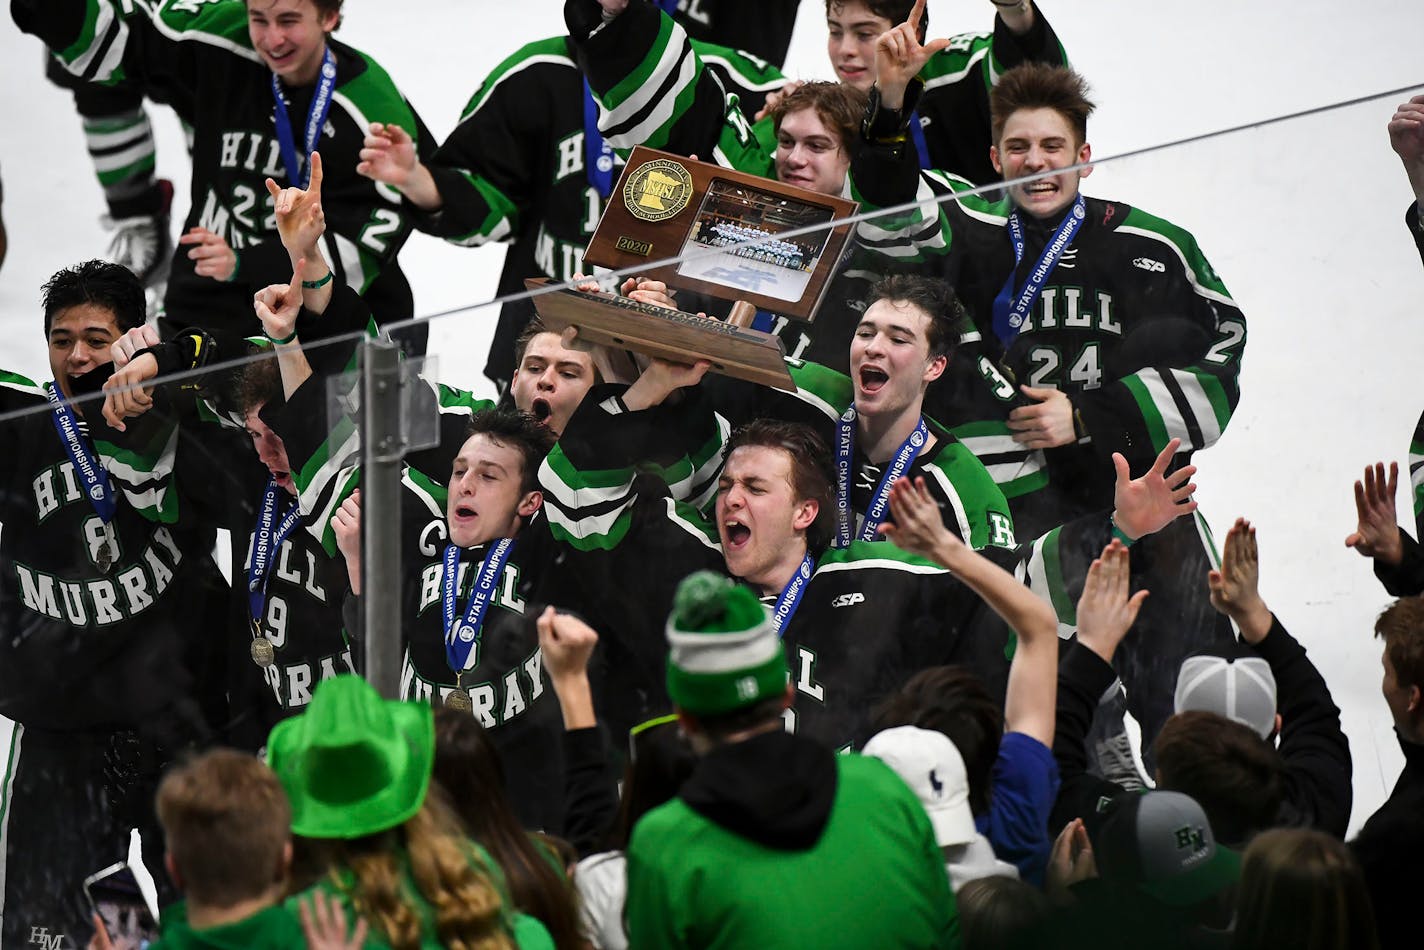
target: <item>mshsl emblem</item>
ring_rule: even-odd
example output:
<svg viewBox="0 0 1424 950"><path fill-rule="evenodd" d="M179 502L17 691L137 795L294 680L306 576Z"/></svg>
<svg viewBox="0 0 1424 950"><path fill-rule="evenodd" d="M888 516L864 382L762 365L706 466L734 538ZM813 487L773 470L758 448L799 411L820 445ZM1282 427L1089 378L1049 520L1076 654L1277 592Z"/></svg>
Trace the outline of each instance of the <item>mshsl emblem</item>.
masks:
<svg viewBox="0 0 1424 950"><path fill-rule="evenodd" d="M687 207L692 197L693 187L691 176L683 166L671 160L657 159L639 166L630 176L623 189L624 206L636 217L647 222L657 222L673 217Z"/></svg>

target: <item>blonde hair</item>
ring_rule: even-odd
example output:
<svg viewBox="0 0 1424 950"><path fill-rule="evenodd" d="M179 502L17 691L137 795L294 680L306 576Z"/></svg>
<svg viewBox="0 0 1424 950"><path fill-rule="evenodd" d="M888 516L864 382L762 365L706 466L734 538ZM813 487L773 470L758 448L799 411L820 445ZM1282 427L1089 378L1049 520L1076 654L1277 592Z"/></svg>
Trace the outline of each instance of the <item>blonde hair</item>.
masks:
<svg viewBox="0 0 1424 950"><path fill-rule="evenodd" d="M421 943L422 920L406 894L398 836L402 835L416 891L434 909L436 934L441 945L456 950L514 950L515 945L506 932L502 897L492 875L461 829L456 816L433 787L420 811L397 830L367 839L361 850L338 848L337 864L331 871L334 881L342 866L351 870L355 884L343 887L356 911L396 950L417 950Z"/></svg>

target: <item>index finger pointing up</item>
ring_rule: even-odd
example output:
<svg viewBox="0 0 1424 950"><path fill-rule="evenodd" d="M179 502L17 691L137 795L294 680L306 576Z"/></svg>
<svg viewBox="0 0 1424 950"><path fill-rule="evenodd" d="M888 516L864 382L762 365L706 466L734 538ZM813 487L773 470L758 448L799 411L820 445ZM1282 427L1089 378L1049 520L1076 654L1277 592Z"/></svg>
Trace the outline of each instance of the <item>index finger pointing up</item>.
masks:
<svg viewBox="0 0 1424 950"><path fill-rule="evenodd" d="M322 169L322 162L318 151L313 151L310 155L309 159L310 167L310 176L308 188L307 190L319 198L323 174Z"/></svg>

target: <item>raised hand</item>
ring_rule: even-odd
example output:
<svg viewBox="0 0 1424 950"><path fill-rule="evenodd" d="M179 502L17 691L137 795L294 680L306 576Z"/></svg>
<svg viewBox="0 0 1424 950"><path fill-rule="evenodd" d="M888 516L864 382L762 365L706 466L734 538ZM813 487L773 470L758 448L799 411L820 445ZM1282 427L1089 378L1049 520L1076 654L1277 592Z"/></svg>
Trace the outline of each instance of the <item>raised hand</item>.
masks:
<svg viewBox="0 0 1424 950"><path fill-rule="evenodd" d="M883 34L877 39L875 48L877 77L876 82L884 108L899 109L903 104L904 91L925 65L929 58L949 45L949 38L940 38L922 42L919 33L919 27L924 14L925 0L917 0L906 20Z"/></svg>
<svg viewBox="0 0 1424 950"><path fill-rule="evenodd" d="M289 285L275 284L267 286L254 295L254 309L263 326L265 335L274 342L279 341L290 342L295 333L295 325L301 309L303 300L302 278L301 273L305 260L299 258Z"/></svg>
<svg viewBox="0 0 1424 950"><path fill-rule="evenodd" d="M1036 401L1033 405L1017 407L1010 412L1006 426L1013 432L1013 440L1030 449L1041 449L1061 446L1073 443L1077 438L1074 426L1072 402L1066 394L1056 389L1021 386L1021 390L1028 396Z"/></svg>
<svg viewBox="0 0 1424 950"><path fill-rule="evenodd" d="M1398 565L1402 558L1403 550L1395 503L1398 480L1398 463L1390 463L1387 478L1383 462L1365 468L1363 479L1353 483L1358 522L1355 532L1345 539L1346 545L1355 549L1363 556L1372 558L1391 566Z"/></svg>
<svg viewBox="0 0 1424 950"><path fill-rule="evenodd" d="M152 387L144 387L140 384L157 377L159 369L156 357L148 352L131 360L103 384L105 398L101 412L106 422L114 429L121 432L127 429L123 420L141 415L153 407Z"/></svg>
<svg viewBox="0 0 1424 950"><path fill-rule="evenodd" d="M317 890L311 898L299 901L299 912L308 950L358 950L364 945L369 925L364 916L358 916L355 927L348 936L346 917L339 898Z"/></svg>
<svg viewBox="0 0 1424 950"><path fill-rule="evenodd" d="M110 356L116 370L124 368L138 351L161 344L161 340L156 329L146 323L126 332L110 346Z"/></svg>
<svg viewBox="0 0 1424 950"><path fill-rule="evenodd" d="M1080 643L1110 663L1117 648L1135 621L1148 591L1130 592L1130 558L1128 549L1115 538L1091 564L1077 606L1078 635Z"/></svg>
<svg viewBox="0 0 1424 950"><path fill-rule="evenodd" d="M1245 518L1238 518L1227 533L1220 568L1208 571L1208 584L1213 607L1236 622L1245 640L1251 644L1259 643L1271 631L1272 615L1259 593L1259 560L1255 530Z"/></svg>
<svg viewBox="0 0 1424 950"><path fill-rule="evenodd" d="M352 592L359 596L361 592L360 582L362 557L361 544L361 507L360 490L356 489L344 500L333 516L332 525L337 547L346 562L349 584Z"/></svg>
<svg viewBox="0 0 1424 950"><path fill-rule="evenodd" d="M1098 876L1091 842L1082 819L1076 817L1066 825L1056 840L1051 852L1045 875L1045 890L1051 900L1056 904L1062 905L1071 904L1074 899L1069 889L1075 883Z"/></svg>
<svg viewBox="0 0 1424 950"><path fill-rule="evenodd" d="M314 261L319 257L318 242L325 231L322 195L323 168L320 153L313 151L310 156L310 179L307 189L294 187L280 188L271 177L265 180L266 187L273 200L278 232L283 245L294 259L299 256Z"/></svg>
<svg viewBox="0 0 1424 950"><path fill-rule="evenodd" d="M560 706L566 730L594 727L597 721L593 706L587 668L592 653L597 644L598 635L587 623L572 615L558 612L551 606L546 608L536 621L539 643L544 665Z"/></svg>
<svg viewBox="0 0 1424 950"><path fill-rule="evenodd" d="M1114 523L1130 538L1134 540L1159 531L1178 517L1195 511L1198 505L1191 497L1197 486L1189 481L1198 469L1191 464L1165 477L1165 472L1180 445L1180 439L1172 439L1158 456L1150 470L1138 479L1131 479L1128 463L1120 453L1113 453L1113 461L1116 473Z"/></svg>
<svg viewBox="0 0 1424 950"><path fill-rule="evenodd" d="M782 86L768 94L761 109L754 115L753 120L758 122L770 115L772 111L781 101L804 85L804 81L792 79L786 81ZM694 160L697 156L692 156Z"/></svg>
<svg viewBox="0 0 1424 950"><path fill-rule="evenodd" d="M882 524L879 528L880 534L908 552L930 559L943 566L957 554L968 550L961 540L946 528L938 505L928 491L922 476L900 478L890 487L889 506L894 521Z"/></svg>
<svg viewBox="0 0 1424 950"><path fill-rule="evenodd" d="M365 177L397 187L404 186L418 163L418 159L414 141L408 133L399 126L393 124L371 123L359 154L360 161L356 168L357 173Z"/></svg>
<svg viewBox="0 0 1424 950"><path fill-rule="evenodd" d="M1424 95L1419 95L1398 106L1387 126L1392 147L1404 165L1416 198L1424 199Z"/></svg>
<svg viewBox="0 0 1424 950"><path fill-rule="evenodd" d="M664 282L644 277L629 277L622 284L620 291L623 295L638 301L667 309L676 310L675 293Z"/></svg>
<svg viewBox="0 0 1424 950"><path fill-rule="evenodd" d="M204 228L194 227L179 238L179 244L191 246L187 256L195 262L195 274L224 282L230 280L236 271L238 257L222 236Z"/></svg>
<svg viewBox="0 0 1424 950"><path fill-rule="evenodd" d="M661 403L677 390L699 384L711 367L711 361L703 359L688 365L654 357L642 371L635 382L623 394L623 403L629 410L638 411Z"/></svg>

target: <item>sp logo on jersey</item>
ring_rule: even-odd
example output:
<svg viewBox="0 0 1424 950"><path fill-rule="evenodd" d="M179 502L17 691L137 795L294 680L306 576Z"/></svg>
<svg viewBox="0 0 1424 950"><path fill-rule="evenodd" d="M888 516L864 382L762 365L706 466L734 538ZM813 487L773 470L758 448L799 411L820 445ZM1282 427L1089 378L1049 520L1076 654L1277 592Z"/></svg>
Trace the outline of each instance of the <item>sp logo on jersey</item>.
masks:
<svg viewBox="0 0 1424 950"><path fill-rule="evenodd" d="M1162 262L1140 256L1132 261L1134 266L1152 273L1165 273L1165 266Z"/></svg>
<svg viewBox="0 0 1424 950"><path fill-rule="evenodd" d="M865 595L859 591L840 595L833 599L831 605L834 608L846 607L865 602Z"/></svg>

